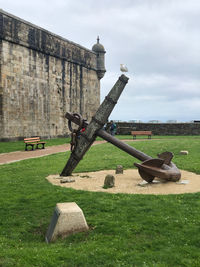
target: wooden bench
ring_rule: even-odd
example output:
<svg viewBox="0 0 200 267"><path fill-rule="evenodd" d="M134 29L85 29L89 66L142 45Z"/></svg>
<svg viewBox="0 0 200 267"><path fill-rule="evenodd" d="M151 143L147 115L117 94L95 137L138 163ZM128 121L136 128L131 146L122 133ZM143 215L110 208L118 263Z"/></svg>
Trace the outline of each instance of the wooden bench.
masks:
<svg viewBox="0 0 200 267"><path fill-rule="evenodd" d="M45 146L45 142L41 142L40 139L40 137L35 137L31 138L24 138L25 147L25 151L28 151L28 146L31 146L32 148L32 150L34 150L34 146L36 146L36 149L39 149L39 145L42 145L41 149L42 147L42 149L46 148L43 146Z"/></svg>
<svg viewBox="0 0 200 267"><path fill-rule="evenodd" d="M149 140L150 138L151 140L152 131L131 131L131 135L133 135L133 139L136 139L136 136L139 135L147 135Z"/></svg>

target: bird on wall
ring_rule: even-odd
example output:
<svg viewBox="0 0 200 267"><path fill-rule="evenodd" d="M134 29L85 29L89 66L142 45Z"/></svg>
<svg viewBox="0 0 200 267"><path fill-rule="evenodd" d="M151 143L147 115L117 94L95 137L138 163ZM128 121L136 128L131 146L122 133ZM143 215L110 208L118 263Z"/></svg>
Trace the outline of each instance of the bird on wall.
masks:
<svg viewBox="0 0 200 267"><path fill-rule="evenodd" d="M123 72L128 72L128 69L125 64L120 64L120 70Z"/></svg>

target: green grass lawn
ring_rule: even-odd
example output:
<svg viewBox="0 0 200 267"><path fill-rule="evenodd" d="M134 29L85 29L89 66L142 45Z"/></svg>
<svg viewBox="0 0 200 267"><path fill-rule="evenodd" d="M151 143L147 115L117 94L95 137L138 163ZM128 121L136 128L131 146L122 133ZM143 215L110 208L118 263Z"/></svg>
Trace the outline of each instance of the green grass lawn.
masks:
<svg viewBox="0 0 200 267"><path fill-rule="evenodd" d="M24 141L11 141L9 142L0 142L0 153L7 153L17 151L23 151L25 150L25 146ZM45 139L41 139L41 141L45 141L46 142L45 147L57 145L61 145L63 144L70 143L71 138L69 137L67 138L61 138ZM116 136L117 138L122 139L132 139L132 137L128 135L126 136ZM97 136L96 140L103 140L102 138L98 137ZM30 150L31 148L32 147L27 148Z"/></svg>
<svg viewBox="0 0 200 267"><path fill-rule="evenodd" d="M16 151L23 151L25 150L25 146L24 141L13 141L11 142L0 142L0 153L6 153ZM45 140L44 139L40 141L44 141L46 142L45 147L49 146L65 144L70 142L70 138L57 138L53 139L49 139ZM29 149L31 149L30 146Z"/></svg>
<svg viewBox="0 0 200 267"><path fill-rule="evenodd" d="M0 266L71 266L150 266L154 267L161 266L200 266L200 193L173 195L139 195L99 193L63 188L52 185L44 178L50 174L55 174L61 172L70 154L66 152L4 165L0 165L0 201L1 205L0 214ZM158 153L171 150L174 154L173 162L180 168L200 174L200 162L199 151L200 137L172 138L148 141L128 142L135 147L153 157ZM76 202L83 211L90 229L88 233L79 233L50 244L45 244L45 235L56 204L62 202ZM105 169L115 169L117 164L121 164L126 168L133 168L133 162L138 161L110 144L106 143L91 148L78 166L75 171L91 171ZM179 150L189 150L189 156L179 156Z"/></svg>
<svg viewBox="0 0 200 267"><path fill-rule="evenodd" d="M12 142L0 142L0 153L5 153L17 151L22 151L26 148L25 147L24 141L14 141ZM68 138L63 138L45 139L41 140L46 142L45 147L49 146L67 144L65 143L70 143L70 137ZM152 136L152 139L172 139L176 138L181 139L191 139L189 138L195 139L199 139L200 137L200 136ZM115 137L121 140L133 140L133 137L130 135L116 135ZM143 136L137 136L137 140L144 140L145 137ZM98 137L97 136L96 140L103 140L102 138Z"/></svg>

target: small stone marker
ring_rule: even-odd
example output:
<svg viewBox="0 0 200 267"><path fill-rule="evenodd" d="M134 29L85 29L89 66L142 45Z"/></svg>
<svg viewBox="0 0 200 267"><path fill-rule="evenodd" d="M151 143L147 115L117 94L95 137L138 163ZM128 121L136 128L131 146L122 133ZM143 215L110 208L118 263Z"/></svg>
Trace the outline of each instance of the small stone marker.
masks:
<svg viewBox="0 0 200 267"><path fill-rule="evenodd" d="M146 181L144 180L137 185L143 187L144 187L150 184Z"/></svg>
<svg viewBox="0 0 200 267"><path fill-rule="evenodd" d="M189 180L183 180L176 182L176 184L188 184L189 182Z"/></svg>
<svg viewBox="0 0 200 267"><path fill-rule="evenodd" d="M64 238L74 233L86 231L89 229L83 213L79 206L74 202L70 202L68 203L57 203L54 213L52 217L51 222L47 231L45 239L47 243L54 241L59 237Z"/></svg>
<svg viewBox="0 0 200 267"><path fill-rule="evenodd" d="M190 153L187 151L182 150L182 152L181 150L179 154L182 155L188 155Z"/></svg>
<svg viewBox="0 0 200 267"><path fill-rule="evenodd" d="M118 174L123 174L123 166L121 165L117 165L115 173Z"/></svg>
<svg viewBox="0 0 200 267"><path fill-rule="evenodd" d="M113 175L107 174L109 175L106 175L104 182L104 186L102 187L107 188L111 188L115 186L115 177Z"/></svg>
<svg viewBox="0 0 200 267"><path fill-rule="evenodd" d="M150 183L144 180L138 184L138 186L145 187L151 185L156 184L167 183L165 181L163 182L164 181L154 180Z"/></svg>
<svg viewBox="0 0 200 267"><path fill-rule="evenodd" d="M75 182L75 179L68 177L62 179L61 178L60 183L68 183Z"/></svg>

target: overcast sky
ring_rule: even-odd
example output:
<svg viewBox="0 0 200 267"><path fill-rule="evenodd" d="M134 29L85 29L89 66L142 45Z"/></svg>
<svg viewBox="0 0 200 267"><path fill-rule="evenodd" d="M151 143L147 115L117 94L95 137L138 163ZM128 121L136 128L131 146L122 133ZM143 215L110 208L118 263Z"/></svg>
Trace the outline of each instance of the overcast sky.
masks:
<svg viewBox="0 0 200 267"><path fill-rule="evenodd" d="M106 52L106 73L101 82L101 99L102 101L120 75L120 63L125 63L130 71L125 74L129 77L129 81L109 119L117 120L133 120L138 119L143 121L156 120L164 121L173 120L183 121L200 120L200 0L100 0L36 0L32 1L24 0L0 0L0 6L3 10L28 21L85 47L91 49L96 40L98 34L100 38L100 43L104 45Z"/></svg>

